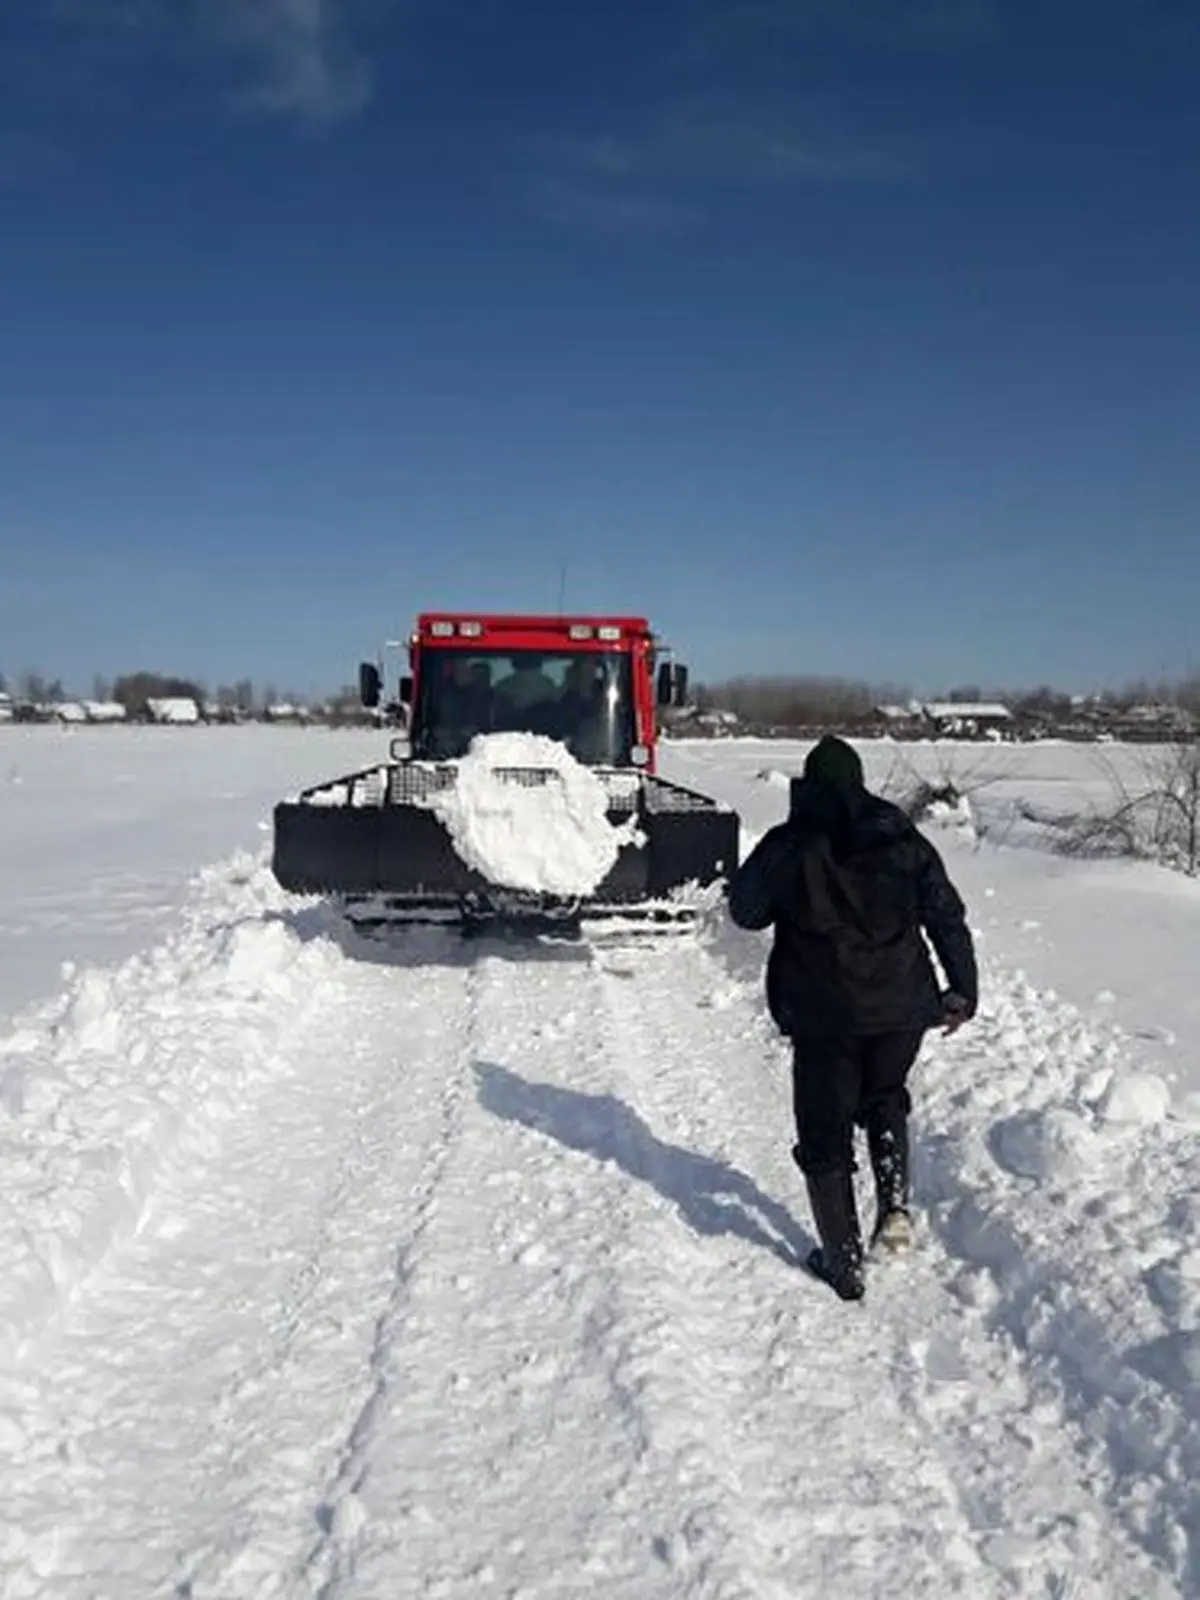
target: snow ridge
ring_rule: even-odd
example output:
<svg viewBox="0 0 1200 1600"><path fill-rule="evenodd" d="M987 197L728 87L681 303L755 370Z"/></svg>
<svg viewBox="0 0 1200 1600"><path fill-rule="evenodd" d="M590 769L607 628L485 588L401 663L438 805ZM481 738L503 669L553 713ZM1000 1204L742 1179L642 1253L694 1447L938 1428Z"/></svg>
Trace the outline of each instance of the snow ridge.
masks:
<svg viewBox="0 0 1200 1600"><path fill-rule="evenodd" d="M0 1240L7 1269L0 1284L0 1365L8 1365L69 1301L116 1241L136 1233L145 1215L163 1159L184 1140L199 1160L220 1142L220 1130L254 1082L289 1070L288 1041L303 1031L314 963L320 967L321 951L297 938L284 913L285 899L258 862L245 856L198 876L195 894L175 935L111 971L93 967L70 973L61 999L26 1014L0 1042L0 1169L4 1170L6 1208L0 1220Z"/></svg>
<svg viewBox="0 0 1200 1600"><path fill-rule="evenodd" d="M1200 1452L1196 1428L1200 1349L1200 1148L1186 1122L1170 1120L1162 1080L1130 1067L1122 1036L1015 974L992 972L982 1016L955 1053L935 1047L926 1090L920 1178L928 1198L930 1223L950 1258L949 1284L976 1324L1024 1373L1033 1401L1028 1425L1049 1414L1064 1419L1078 1457L1075 1475L1156 1565L1138 1594L1193 1592L1200 1586ZM1016 1539L1010 1552L1019 1565L1035 1557L1031 1541ZM1087 1541L1095 1511L1081 1513L1077 1537ZM1095 1556L1094 1581L1101 1582L1103 1559Z"/></svg>

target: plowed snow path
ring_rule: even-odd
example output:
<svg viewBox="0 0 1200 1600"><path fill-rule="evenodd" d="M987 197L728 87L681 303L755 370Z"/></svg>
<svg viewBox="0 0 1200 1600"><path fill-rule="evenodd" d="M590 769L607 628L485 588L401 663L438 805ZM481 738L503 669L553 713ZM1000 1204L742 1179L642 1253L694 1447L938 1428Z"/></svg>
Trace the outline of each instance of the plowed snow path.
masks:
<svg viewBox="0 0 1200 1600"><path fill-rule="evenodd" d="M808 1241L799 1179L791 1164L787 1073L751 984L703 945L641 950L462 945L435 933L414 935L402 960L329 946L301 1025L278 1039L288 1058L161 1181L139 1234L112 1254L56 1334L29 1356L24 1431L0 1480L10 1526L0 1576L4 1596L257 1600L310 1596L708 1597L732 1600L835 1595L1154 1597L1180 1593L1088 1494L1086 1439L1023 1351L994 1339L983 1310L943 1287L955 1269L935 1238L910 1266L878 1271L866 1305L846 1308L797 1268ZM961 1218L951 1208L938 1221L952 1250Z"/></svg>
<svg viewBox="0 0 1200 1600"><path fill-rule="evenodd" d="M26 1535L25 1558L4 1594L106 1594L252 1595L291 1562L321 1515L319 1492L376 1382L372 1364L378 1327L395 1308L464 1087L463 1035L472 976L464 963L443 960L412 974L336 961L300 1035L289 1039L294 1065L220 1128L208 1161L165 1173L139 1237L117 1255L42 1360L52 1378L41 1431L7 1510Z"/></svg>

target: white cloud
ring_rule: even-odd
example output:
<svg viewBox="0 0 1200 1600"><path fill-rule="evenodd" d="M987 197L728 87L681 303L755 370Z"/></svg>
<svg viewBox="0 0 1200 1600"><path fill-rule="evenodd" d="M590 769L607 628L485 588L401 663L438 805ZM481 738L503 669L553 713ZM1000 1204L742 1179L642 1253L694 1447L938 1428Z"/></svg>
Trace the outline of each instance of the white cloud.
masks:
<svg viewBox="0 0 1200 1600"><path fill-rule="evenodd" d="M372 96L372 77L368 60L351 40L351 24L364 8L377 16L387 9L390 0L51 0L56 19L88 34L94 47L105 49L101 59L111 63L115 49L123 60L165 52L186 57L212 56L235 62L241 80L232 97L240 109L309 122L330 122L359 112Z"/></svg>
<svg viewBox="0 0 1200 1600"><path fill-rule="evenodd" d="M352 47L346 35L344 8L328 0L218 0L209 3L206 28L217 41L251 59L255 78L238 94L239 103L253 110L319 122L331 121L359 112L371 97L372 81L367 60Z"/></svg>
<svg viewBox="0 0 1200 1600"><path fill-rule="evenodd" d="M669 234L689 229L720 205L723 195L743 191L903 181L926 169L930 153L907 138L854 133L832 110L754 107L727 98L682 102L644 121L588 138L544 140L533 148L540 174L529 192L535 210L548 221L608 232Z"/></svg>
<svg viewBox="0 0 1200 1600"><path fill-rule="evenodd" d="M617 192L632 186L663 186L673 191L694 185L741 187L874 181L904 178L920 165L916 154L899 140L852 133L832 114L794 109L779 112L715 100L682 104L635 129L557 145L557 163L567 171L607 185Z"/></svg>
<svg viewBox="0 0 1200 1600"><path fill-rule="evenodd" d="M608 185L576 174L543 178L533 186L530 196L534 210L548 222L604 233L669 234L677 232L695 220L695 209L665 195Z"/></svg>

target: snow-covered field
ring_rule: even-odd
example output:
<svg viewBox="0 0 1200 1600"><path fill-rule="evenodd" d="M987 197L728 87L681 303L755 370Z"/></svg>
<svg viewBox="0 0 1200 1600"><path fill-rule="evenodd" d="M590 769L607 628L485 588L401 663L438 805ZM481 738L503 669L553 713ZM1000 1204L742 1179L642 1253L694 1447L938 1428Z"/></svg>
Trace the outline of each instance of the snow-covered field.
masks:
<svg viewBox="0 0 1200 1600"><path fill-rule="evenodd" d="M394 949L355 941L321 906L283 896L264 867L271 802L291 789L377 760L379 736L276 730L34 730L0 729L0 1473L0 1593L8 1597L222 1600L293 1596L747 1597L949 1595L1135 1600L1200 1595L1200 1001L1195 980L1200 884L1143 864L1070 862L1031 847L1016 802L1067 809L1101 784L1091 751L1054 747L950 752L976 790L973 829L951 818L936 833L978 928L985 989L980 1018L954 1040L930 1039L915 1081L920 1250L906 1263L872 1269L866 1302L848 1308L798 1269L811 1233L790 1146L788 1065L760 1001L764 941L714 917L693 942L529 949L420 930ZM736 742L670 746L666 772L736 803L750 839L783 814L800 747ZM895 756L865 746L870 774L882 782ZM934 777L946 748L904 753Z"/></svg>

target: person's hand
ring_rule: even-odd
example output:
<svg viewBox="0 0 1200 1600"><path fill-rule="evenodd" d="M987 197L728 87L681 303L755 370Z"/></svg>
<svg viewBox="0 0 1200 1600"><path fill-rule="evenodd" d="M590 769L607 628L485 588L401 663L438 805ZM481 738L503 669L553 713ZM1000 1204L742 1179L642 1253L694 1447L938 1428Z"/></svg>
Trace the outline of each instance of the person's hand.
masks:
<svg viewBox="0 0 1200 1600"><path fill-rule="evenodd" d="M951 992L943 997L943 1009L942 1032L947 1035L952 1035L969 1020L972 1013L967 1001L961 995Z"/></svg>

